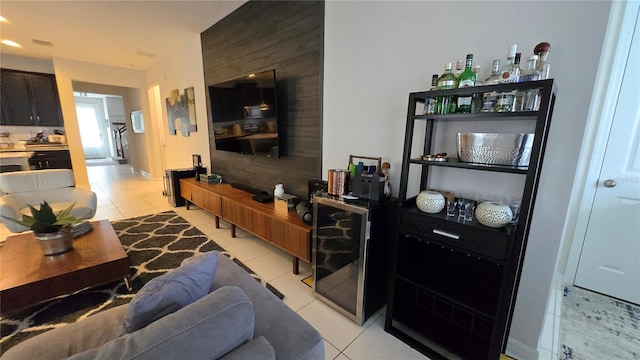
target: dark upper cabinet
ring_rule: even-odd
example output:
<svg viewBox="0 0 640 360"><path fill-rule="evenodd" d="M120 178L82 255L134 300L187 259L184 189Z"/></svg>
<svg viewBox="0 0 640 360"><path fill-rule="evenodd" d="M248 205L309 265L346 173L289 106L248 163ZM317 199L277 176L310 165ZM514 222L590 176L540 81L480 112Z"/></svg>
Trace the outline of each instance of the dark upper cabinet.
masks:
<svg viewBox="0 0 640 360"><path fill-rule="evenodd" d="M0 95L2 116L1 125L40 126L63 126L61 110L55 77L53 74L35 73L1 69L1 91Z"/></svg>

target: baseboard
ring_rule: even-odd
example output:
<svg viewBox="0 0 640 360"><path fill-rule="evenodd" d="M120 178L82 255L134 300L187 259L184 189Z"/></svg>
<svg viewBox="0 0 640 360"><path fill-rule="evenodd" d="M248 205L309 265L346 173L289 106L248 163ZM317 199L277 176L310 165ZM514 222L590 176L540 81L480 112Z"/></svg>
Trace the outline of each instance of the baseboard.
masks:
<svg viewBox="0 0 640 360"><path fill-rule="evenodd" d="M517 340L509 336L505 353L505 354L515 359L523 359L521 360L530 359L538 359L539 355L537 349L524 344Z"/></svg>

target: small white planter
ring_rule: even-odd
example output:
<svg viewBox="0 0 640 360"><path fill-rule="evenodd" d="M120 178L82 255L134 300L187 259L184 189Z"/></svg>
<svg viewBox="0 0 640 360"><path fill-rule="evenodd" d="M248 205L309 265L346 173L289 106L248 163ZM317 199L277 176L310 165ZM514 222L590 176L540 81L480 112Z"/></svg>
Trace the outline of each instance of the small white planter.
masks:
<svg viewBox="0 0 640 360"><path fill-rule="evenodd" d="M428 191L426 190L419 193L416 199L416 204L419 210L428 213L436 213L441 212L445 205L445 201L444 197L441 193L434 191Z"/></svg>
<svg viewBox="0 0 640 360"><path fill-rule="evenodd" d="M505 204L496 202L486 201L479 204L476 209L475 214L476 218L479 223L488 227L497 228L503 227L511 221L513 217L513 214L509 206Z"/></svg>

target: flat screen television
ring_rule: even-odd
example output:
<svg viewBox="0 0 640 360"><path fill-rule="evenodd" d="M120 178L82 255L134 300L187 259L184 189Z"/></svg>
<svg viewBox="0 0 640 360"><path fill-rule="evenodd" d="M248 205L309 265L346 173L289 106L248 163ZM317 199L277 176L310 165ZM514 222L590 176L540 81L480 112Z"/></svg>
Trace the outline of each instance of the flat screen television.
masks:
<svg viewBox="0 0 640 360"><path fill-rule="evenodd" d="M217 150L269 157L280 157L280 150L278 132L278 115L276 101L276 78L275 69L251 74L239 78L208 86L210 107L211 111L215 144Z"/></svg>

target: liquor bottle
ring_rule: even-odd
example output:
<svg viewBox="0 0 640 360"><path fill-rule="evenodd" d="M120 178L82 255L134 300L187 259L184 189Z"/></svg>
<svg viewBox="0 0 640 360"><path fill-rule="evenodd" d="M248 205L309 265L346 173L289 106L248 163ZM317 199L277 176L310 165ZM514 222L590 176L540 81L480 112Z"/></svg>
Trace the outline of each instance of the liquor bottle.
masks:
<svg viewBox="0 0 640 360"><path fill-rule="evenodd" d="M455 76L452 71L452 63L447 63L445 66L445 72L439 77L438 82L438 90L454 89L456 81ZM437 114L448 114L455 111L455 102L452 101L452 95L448 95L446 96L441 96L437 97ZM454 111L450 111L453 106Z"/></svg>
<svg viewBox="0 0 640 360"><path fill-rule="evenodd" d="M484 81L484 85L493 85L501 83L500 63L500 59L493 60L491 75ZM494 112L495 108L497 93L494 91L490 92L483 93L482 106L482 112Z"/></svg>
<svg viewBox="0 0 640 360"><path fill-rule="evenodd" d="M510 47L507 59L507 63L501 70L501 83L506 83L517 82L519 77L519 66L514 63L516 54L517 46L515 44Z"/></svg>
<svg viewBox="0 0 640 360"><path fill-rule="evenodd" d="M480 113L482 109L483 99L483 94L481 93L474 93L472 97L471 112L474 113ZM479 73L481 68L480 65L474 65L473 70L473 71L476 75L476 81L475 86L483 86L484 82L480 79L479 81L480 77Z"/></svg>
<svg viewBox="0 0 640 360"><path fill-rule="evenodd" d="M423 113L424 115L428 115L436 113L437 104L435 98L426 98ZM432 77L431 86L430 91L434 91L437 90L438 86L438 81L439 77L438 74L433 74Z"/></svg>
<svg viewBox="0 0 640 360"><path fill-rule="evenodd" d="M453 71L456 81L455 86L457 88L459 84L459 79L460 75L464 70L465 64L465 60L458 60L456 63L456 67L455 71Z"/></svg>
<svg viewBox="0 0 640 360"><path fill-rule="evenodd" d="M514 64L518 66L519 75L520 73L521 75L524 71L522 67L520 66L521 62L521 52L517 52L515 57L514 60Z"/></svg>
<svg viewBox="0 0 640 360"><path fill-rule="evenodd" d="M536 68L536 64L538 60L538 55L531 55L527 63L527 70L523 72L519 79L519 82L531 81L535 81L540 80L540 73Z"/></svg>
<svg viewBox="0 0 640 360"><path fill-rule="evenodd" d="M550 65L547 61L547 57L549 53L550 49L550 44L547 42L541 42L535 46L533 53L539 56L538 61L536 65L536 69L540 72L540 80L545 80L549 78Z"/></svg>
<svg viewBox="0 0 640 360"><path fill-rule="evenodd" d="M434 91L438 89L438 84L439 76L438 74L434 74L432 75L431 86L430 91Z"/></svg>
<svg viewBox="0 0 640 360"><path fill-rule="evenodd" d="M474 65L473 67L473 71L476 75L476 81L475 86L480 86L484 85L484 81L482 80L480 80L480 76L479 75L481 67L480 65Z"/></svg>
<svg viewBox="0 0 640 360"><path fill-rule="evenodd" d="M445 66L445 70L443 74L439 77L437 85L438 86L438 90L453 89L455 88L455 85L456 81L455 76L452 71L452 63L447 63Z"/></svg>
<svg viewBox="0 0 640 360"><path fill-rule="evenodd" d="M465 70L460 74L458 84L459 82L458 88L464 88L471 87L475 86L476 76L472 69L473 67L472 63L473 61L473 54L467 54L465 64ZM457 97L457 107L456 111L463 113L471 113L472 94L467 95L463 95Z"/></svg>
<svg viewBox="0 0 640 360"><path fill-rule="evenodd" d="M492 85L499 84L501 81L500 64L500 59L496 59L494 60L493 61L492 70L490 75L484 82L485 85Z"/></svg>
<svg viewBox="0 0 640 360"><path fill-rule="evenodd" d="M535 88L534 89L518 90L516 97L516 111L537 111L539 107L539 89ZM538 55L532 55L529 59L527 69L520 78L520 82L529 81L536 81L540 79L540 72L535 68L538 60Z"/></svg>

